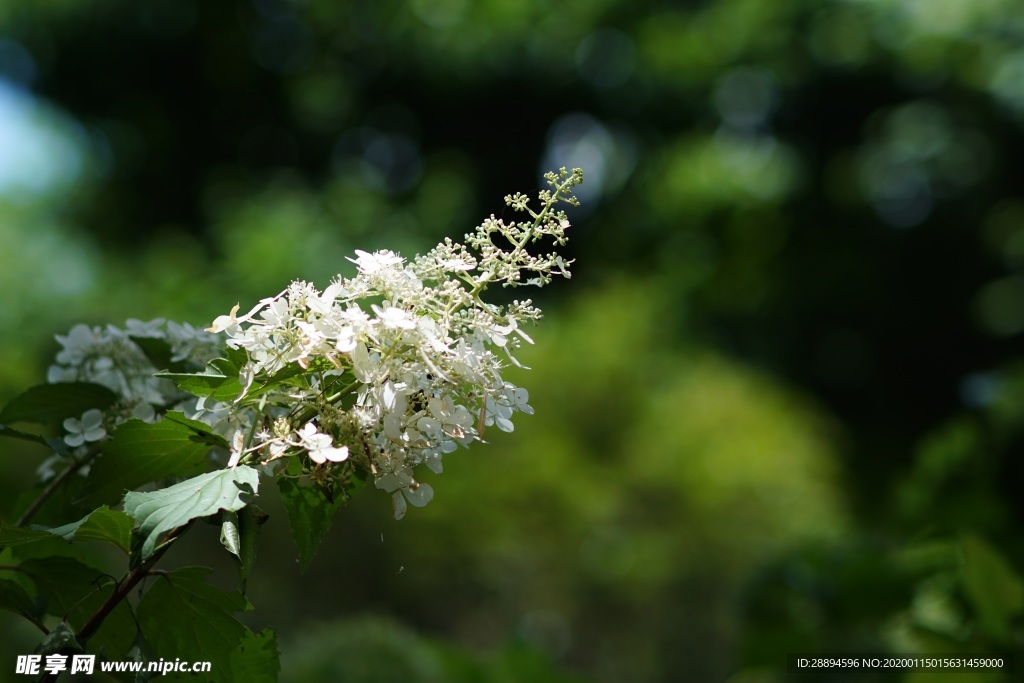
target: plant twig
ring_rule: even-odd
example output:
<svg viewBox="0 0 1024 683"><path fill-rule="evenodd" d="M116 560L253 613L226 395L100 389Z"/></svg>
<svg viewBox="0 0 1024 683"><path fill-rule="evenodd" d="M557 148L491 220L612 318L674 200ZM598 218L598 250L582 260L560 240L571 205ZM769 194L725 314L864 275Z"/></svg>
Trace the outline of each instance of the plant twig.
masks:
<svg viewBox="0 0 1024 683"><path fill-rule="evenodd" d="M53 478L47 486L22 514L15 523L15 527L20 527L25 526L42 506L66 480L92 459L92 456L88 455L80 459L73 460L63 471Z"/></svg>
<svg viewBox="0 0 1024 683"><path fill-rule="evenodd" d="M80 641L86 640L98 630L107 616L131 591L141 580L152 573L151 567L157 563L175 541L191 526L191 522L180 528L179 532L164 542L149 558L132 570L124 580L118 584L113 593L81 629L75 634Z"/></svg>
<svg viewBox="0 0 1024 683"><path fill-rule="evenodd" d="M97 632L106 618L117 606L121 601L125 599L136 585L145 578L153 574L156 570L151 569L162 557L174 542L192 526L191 521L178 530L158 547L152 555L129 573L117 586L112 594L75 635L76 639L80 642L85 641ZM41 679L41 683L48 683L57 679L59 674L48 674Z"/></svg>

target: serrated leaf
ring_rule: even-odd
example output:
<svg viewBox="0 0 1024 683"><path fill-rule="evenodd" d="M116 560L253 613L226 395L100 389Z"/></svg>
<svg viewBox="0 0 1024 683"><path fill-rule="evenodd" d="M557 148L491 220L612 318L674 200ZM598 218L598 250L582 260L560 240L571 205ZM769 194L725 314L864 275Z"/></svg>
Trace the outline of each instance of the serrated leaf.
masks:
<svg viewBox="0 0 1024 683"><path fill-rule="evenodd" d="M278 648L275 633L269 628L256 633L249 632L231 654L231 665L230 671L240 680L249 683L276 683L280 669Z"/></svg>
<svg viewBox="0 0 1024 683"><path fill-rule="evenodd" d="M224 592L208 584L204 578L213 570L200 567L190 567L166 573L154 581L137 608L139 624L155 656L170 660L177 658L210 661L212 669L200 679L212 683L242 681L275 682L279 668L276 644L272 632L265 631L255 635L234 617L233 613L249 609L248 601L240 594ZM193 675L170 673L165 680L197 680Z"/></svg>
<svg viewBox="0 0 1024 683"><path fill-rule="evenodd" d="M313 486L299 484L296 480L281 478L277 483L287 512L289 521L298 550L301 569L304 573L309 566L324 536L331 526L334 514L343 503L343 496L338 496L332 501L328 500L321 491Z"/></svg>
<svg viewBox="0 0 1024 683"><path fill-rule="evenodd" d="M247 466L239 466L234 468L215 471L197 476L170 487L149 493L130 492L125 496L124 511L136 521L137 534L142 541L140 560L144 560L152 554L161 534L181 526L194 519L215 514L222 510L238 511L250 502L258 490L259 480L258 470Z"/></svg>
<svg viewBox="0 0 1024 683"><path fill-rule="evenodd" d="M74 558L61 556L51 556L23 561L18 567L20 572L31 580L38 594L48 597L46 612L66 619L71 628L77 633L110 596L115 586L114 578ZM119 659L130 648L135 636L136 628L129 605L122 601L108 614L99 630L84 645L89 653L103 650L111 659Z"/></svg>
<svg viewBox="0 0 1024 683"><path fill-rule="evenodd" d="M132 519L125 513L117 510L113 510L106 506L102 506L77 522L60 527L48 529L49 533L63 537L68 541L92 541L113 543L126 552L129 550L133 523Z"/></svg>
<svg viewBox="0 0 1024 683"><path fill-rule="evenodd" d="M53 528L35 525L30 528L8 527L0 523L0 546L16 546L52 538L58 536L69 542L78 541L91 541L112 543L128 553L133 522L125 513L102 506L76 522Z"/></svg>
<svg viewBox="0 0 1024 683"><path fill-rule="evenodd" d="M235 556L240 558L240 537L238 523L238 515L233 512L223 511L221 515L221 533L220 538L221 542L227 550Z"/></svg>
<svg viewBox="0 0 1024 683"><path fill-rule="evenodd" d="M117 395L106 387L96 384L75 382L39 385L31 388L12 399L0 413L0 423L7 424L21 422L27 422L41 424L58 424L68 417L79 417L88 410L93 409L105 410L116 401Z"/></svg>
<svg viewBox="0 0 1024 683"><path fill-rule="evenodd" d="M167 477L187 477L197 475L208 467L206 458L210 445L194 438L197 430L182 413L179 419L169 419L153 424L131 419L114 429L113 439L102 443L101 448L103 455L93 463L84 488L77 502L89 505L114 504L120 501L125 492Z"/></svg>

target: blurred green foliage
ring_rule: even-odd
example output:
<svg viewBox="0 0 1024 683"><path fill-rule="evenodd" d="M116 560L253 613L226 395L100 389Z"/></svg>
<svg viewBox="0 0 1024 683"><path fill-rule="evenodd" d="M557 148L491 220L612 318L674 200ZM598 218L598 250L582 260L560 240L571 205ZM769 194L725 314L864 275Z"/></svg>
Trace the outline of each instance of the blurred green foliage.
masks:
<svg viewBox="0 0 1024 683"><path fill-rule="evenodd" d="M559 671L546 659L530 649L514 644L486 657L477 657L446 644L419 636L393 620L368 615L357 619L342 619L331 622L307 625L302 636L283 645L286 655L282 681L344 680L351 683L387 683L400 680L412 683L510 683L516 681L535 681L539 683L573 683L583 679Z"/></svg>
<svg viewBox="0 0 1024 683"><path fill-rule="evenodd" d="M538 170L579 164L588 176L572 244L577 276L542 299L548 315L524 361L536 416L449 465L430 507L392 523L386 496L367 489L340 513L322 554L302 576L275 508L249 589L255 626L274 626L286 641L284 680L323 680L328 665L299 646L367 654L425 680L544 680L530 656L601 681L786 681L785 654L795 651L1022 652L1024 389L1024 205L1019 154L1024 130L1024 19L1012 0L708 0L700 2L425 0L350 3L321 0L146 1L138 3L0 2L0 70L10 87L30 94L35 120L68 144L47 146L52 183L0 186L1 400L39 381L56 346L49 340L72 325L161 316L201 323L303 277L324 285L355 248L422 251L501 207L504 193L538 186ZM0 469L6 501L26 487L39 457L30 447L4 443ZM172 562L227 564L202 537ZM500 653L527 647L526 665ZM349 621L367 612L401 621ZM305 640L312 619L330 622Z"/></svg>

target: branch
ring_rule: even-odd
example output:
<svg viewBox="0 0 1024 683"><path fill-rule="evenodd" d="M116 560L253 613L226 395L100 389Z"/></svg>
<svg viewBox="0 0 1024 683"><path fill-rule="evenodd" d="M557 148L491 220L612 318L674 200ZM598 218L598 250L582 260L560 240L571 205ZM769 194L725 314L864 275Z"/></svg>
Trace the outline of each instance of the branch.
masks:
<svg viewBox="0 0 1024 683"><path fill-rule="evenodd" d="M112 594L75 636L81 641L86 640L98 630L107 616L131 591L141 580L152 573L151 567L157 563L175 541L188 530L192 523L190 522L181 528L178 533L168 539L145 561L138 566L117 586Z"/></svg>
<svg viewBox="0 0 1024 683"><path fill-rule="evenodd" d="M119 583L112 594L81 629L75 634L75 638L81 643L96 633L102 625L107 616L114 610L121 601L125 599L139 582L156 571L151 569L161 558L175 541L183 535L192 525L190 521L158 547L150 557L131 571L125 579ZM48 674L41 679L41 683L48 683L56 680L60 673L55 674Z"/></svg>
<svg viewBox="0 0 1024 683"><path fill-rule="evenodd" d="M88 462L92 460L95 453L92 453L80 459L73 460L61 473L54 477L46 487L40 494L29 506L18 519L15 524L16 527L21 527L26 525L35 514L49 498L57 490L59 486Z"/></svg>

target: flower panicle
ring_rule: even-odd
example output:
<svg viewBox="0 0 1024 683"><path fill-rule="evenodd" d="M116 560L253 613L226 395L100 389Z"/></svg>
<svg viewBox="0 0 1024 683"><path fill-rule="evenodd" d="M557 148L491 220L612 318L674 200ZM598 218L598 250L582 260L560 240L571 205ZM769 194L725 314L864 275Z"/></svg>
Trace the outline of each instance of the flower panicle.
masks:
<svg viewBox="0 0 1024 683"><path fill-rule="evenodd" d="M514 413L532 414L527 391L506 381L501 374L508 364L522 366L514 355L523 342L534 342L522 327L540 319L541 311L527 298L500 307L481 298L488 286L545 286L556 276L570 278L569 262L556 253L532 253L538 241L563 246L570 223L561 204L578 205L572 189L582 181L582 172L563 169L545 176L549 188L538 193L536 206L521 192L505 197L506 204L525 219L511 222L490 216L460 243L446 238L427 253L409 260L392 251L354 252L355 275L336 277L324 291L301 279L239 316L239 304L204 330L161 320L128 322L125 330L77 327L59 340L63 347L51 372L51 381L95 381L113 389L128 402L158 409L180 399L166 380L153 376L153 365L135 339L156 338L167 342L175 359L204 365L216 357L211 372L223 370L225 354L237 365L242 392L232 401L192 398L185 413L208 424L231 444L228 464L261 463L271 472L287 457L302 457L305 470L317 483L361 469L393 497L395 517L404 515L408 505L423 506L433 497L433 488L415 477L420 464L440 474L444 455L482 439L487 426L512 432ZM67 425L69 444L99 439L105 422L90 414Z"/></svg>

